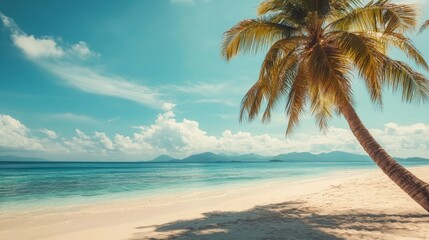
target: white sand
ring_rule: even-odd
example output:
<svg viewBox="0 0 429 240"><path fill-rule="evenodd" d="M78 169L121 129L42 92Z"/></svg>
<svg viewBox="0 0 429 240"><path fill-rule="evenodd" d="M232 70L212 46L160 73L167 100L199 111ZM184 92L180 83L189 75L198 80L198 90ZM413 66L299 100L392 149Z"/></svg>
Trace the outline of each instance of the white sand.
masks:
<svg viewBox="0 0 429 240"><path fill-rule="evenodd" d="M39 211L17 212L0 212L0 239L11 240L36 240L40 239L81 240L100 239L104 240L147 239L321 239L429 239L429 214L420 207L379 171L357 171L332 175L327 177L291 182L272 182L255 185L231 186L220 189L169 195L94 205L72 207ZM412 168L419 177L429 182L429 167Z"/></svg>

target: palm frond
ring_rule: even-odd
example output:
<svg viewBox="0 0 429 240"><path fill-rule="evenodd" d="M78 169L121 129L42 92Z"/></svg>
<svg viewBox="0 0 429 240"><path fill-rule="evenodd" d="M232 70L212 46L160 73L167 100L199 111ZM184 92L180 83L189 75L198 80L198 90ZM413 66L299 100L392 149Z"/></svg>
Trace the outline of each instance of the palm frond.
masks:
<svg viewBox="0 0 429 240"><path fill-rule="evenodd" d="M303 9L299 9L296 5L297 0L266 0L262 2L258 5L257 11L257 15L261 16L267 14L267 13L284 12L288 12L292 13L293 11L297 12L294 14L298 14L299 11L302 17L305 17L305 13Z"/></svg>
<svg viewBox="0 0 429 240"><path fill-rule="evenodd" d="M421 34L428 26L429 28L429 20L426 20L422 25L419 30L418 34Z"/></svg>
<svg viewBox="0 0 429 240"><path fill-rule="evenodd" d="M332 115L333 108L333 104L339 105L343 102L353 103L353 99L350 80L349 76L351 72L349 61L346 56L339 48L333 45L328 45L324 46L320 45L315 45L309 56L309 76L312 82L310 92L312 103L311 101L312 113L318 123L320 129L325 130Z"/></svg>
<svg viewBox="0 0 429 240"><path fill-rule="evenodd" d="M224 34L224 40L222 46L222 54L224 58L228 60L230 59L240 52L243 53L247 53L251 52L256 53L260 50L270 47L275 42L279 40L293 35L296 33L296 29L292 27L271 22L263 18L259 19L253 19L245 20L240 22Z"/></svg>
<svg viewBox="0 0 429 240"><path fill-rule="evenodd" d="M330 3L331 7L331 11L333 11L343 13L348 12L358 7L362 7L362 1L360 0L331 0Z"/></svg>
<svg viewBox="0 0 429 240"><path fill-rule="evenodd" d="M317 12L318 16L321 18L325 16L329 13L331 6L330 2L332 1L330 0L299 0L297 3L301 8L306 10L308 12Z"/></svg>
<svg viewBox="0 0 429 240"><path fill-rule="evenodd" d="M264 0L259 6L257 12L258 15L262 15L273 12L292 11L299 12L298 16L305 17L306 13L313 12L317 12L320 17L327 15L331 11L343 11L348 10L355 6L361 5L361 0Z"/></svg>
<svg viewBox="0 0 429 240"><path fill-rule="evenodd" d="M407 37L402 34L392 32L390 33L384 33L379 39L380 41L384 41L386 44L394 46L401 50L406 54L408 58L414 61L417 65L429 70L429 66L425 59L418 49L414 46L414 44L411 39Z"/></svg>
<svg viewBox="0 0 429 240"><path fill-rule="evenodd" d="M335 101L332 95L326 94L322 91L321 92L318 85L312 85L310 91L310 96L311 102L310 109L312 114L315 118L317 124L320 130L325 131L328 127L329 120L332 120L333 114L335 107Z"/></svg>
<svg viewBox="0 0 429 240"><path fill-rule="evenodd" d="M305 60L301 62L299 67L293 83L290 89L285 109L287 115L289 119L286 132L286 136L291 134L294 129L296 128L299 123L300 118L305 108L308 98L309 81L308 76L308 68Z"/></svg>
<svg viewBox="0 0 429 240"><path fill-rule="evenodd" d="M379 72L380 78L383 84L391 88L395 92L401 89L402 91L402 100L408 102L414 101L418 101L423 102L429 99L429 80L422 74L415 71L407 64L401 61L394 60L383 54L378 53L378 61L382 62L383 66Z"/></svg>
<svg viewBox="0 0 429 240"><path fill-rule="evenodd" d="M299 64L299 55L295 54L290 54L277 62L276 66L271 73L271 79L266 98L267 102L264 113L262 117L262 122L266 122L270 121L271 117L271 112L275 105L282 96L285 96L290 88L297 73L297 68Z"/></svg>
<svg viewBox="0 0 429 240"><path fill-rule="evenodd" d="M351 85L348 77L351 73L349 62L346 55L344 55L340 49L332 45L323 46L317 43L313 48L310 54L308 63L309 71L309 76L315 84L321 85L319 89L327 94L331 94L336 101L352 101Z"/></svg>
<svg viewBox="0 0 429 240"><path fill-rule="evenodd" d="M302 28L302 22L298 21L297 20L297 19L293 17L289 14L282 12L280 12L278 13L266 15L264 16L270 21L274 23L290 26L297 28L297 30Z"/></svg>
<svg viewBox="0 0 429 240"><path fill-rule="evenodd" d="M361 31L384 32L403 32L411 30L415 28L417 24L417 12L414 5L406 4L395 4L391 3L391 0L381 0L377 1L372 1L363 7L354 9L338 19L330 23L327 27L337 30Z"/></svg>
<svg viewBox="0 0 429 240"><path fill-rule="evenodd" d="M267 103L266 109L263 116L262 121L269 121L271 116L271 111L277 101L285 92L289 87L296 71L296 66L299 60L299 56L296 52L301 45L304 39L299 37L291 37L293 38L279 40L268 51L261 67L259 79L258 80L253 91L249 91L243 99L242 102L242 109L240 113L240 122L244 119L251 121L255 118L258 113L255 109L254 105L256 104L251 94L255 94L256 89L269 89L261 92L262 98L256 98L261 101L265 99ZM256 105L261 105L261 102Z"/></svg>
<svg viewBox="0 0 429 240"><path fill-rule="evenodd" d="M380 66L375 58L372 53L374 49L378 49L380 46L379 42L368 36L362 33L362 34L344 31L340 31L336 32L329 33L328 41L332 41L338 48L342 50L347 57L349 57L353 64L357 69L360 75L365 81L367 88L370 92L372 101L380 105L381 105L382 92L382 88L381 84L378 79L378 70Z"/></svg>
<svg viewBox="0 0 429 240"><path fill-rule="evenodd" d="M266 0L261 3L258 8L257 12L258 16L262 16L270 18L270 20L274 22L281 23L297 27L303 27L305 24L305 19L307 15L307 11L298 6L297 5L298 0Z"/></svg>
<svg viewBox="0 0 429 240"><path fill-rule="evenodd" d="M249 121L253 121L256 116L258 115L263 99L264 96L268 90L265 85L263 85L258 82L256 82L248 91L243 98L241 102L241 107L239 116L239 121L242 122L245 120Z"/></svg>

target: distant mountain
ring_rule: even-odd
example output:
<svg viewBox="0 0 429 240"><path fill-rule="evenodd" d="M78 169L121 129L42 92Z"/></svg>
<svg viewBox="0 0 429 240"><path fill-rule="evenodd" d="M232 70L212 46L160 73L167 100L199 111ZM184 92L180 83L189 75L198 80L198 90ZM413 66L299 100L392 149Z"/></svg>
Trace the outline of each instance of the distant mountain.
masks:
<svg viewBox="0 0 429 240"><path fill-rule="evenodd" d="M178 159L176 159L168 155L162 154L164 155L161 155L150 161L159 162L165 162L178 161Z"/></svg>
<svg viewBox="0 0 429 240"><path fill-rule="evenodd" d="M210 152L203 153L197 154L181 159L175 159L167 155L162 155L150 161L153 162L177 162L196 163L200 163L205 162L205 163L228 162L241 162L262 161L266 161L270 160L270 157L262 156L254 154L236 155L217 154Z"/></svg>
<svg viewBox="0 0 429 240"><path fill-rule="evenodd" d="M267 156L263 156L255 154L246 154L244 155L240 155L231 157L232 160L235 161L249 162L254 161L268 161L272 159L272 157Z"/></svg>
<svg viewBox="0 0 429 240"><path fill-rule="evenodd" d="M4 156L0 156L0 162L40 162L47 161L49 160L39 158L27 157L20 157L8 155Z"/></svg>
<svg viewBox="0 0 429 240"><path fill-rule="evenodd" d="M422 158L418 157L411 157L409 158L395 158L396 160L401 161L409 161L418 162L423 161L421 162L428 161L429 161L429 159Z"/></svg>
<svg viewBox="0 0 429 240"><path fill-rule="evenodd" d="M204 153L197 154L181 159L177 159L165 154L157 157L149 162L153 162L198 163L215 163L238 162L316 162L352 162L373 161L366 155L362 155L343 152L333 152L317 154L314 154L306 152L297 152L282 154L275 156L263 156L255 154L234 155L218 154L210 152L206 152ZM50 160L40 158L28 157L21 157L9 155L0 155L0 162L50 162ZM429 159L414 157L409 158L394 158L400 162L408 162L429 164Z"/></svg>
<svg viewBox="0 0 429 240"><path fill-rule="evenodd" d="M212 162L210 163L219 162L230 162L239 161L240 157L241 156L231 156L216 154L210 152L206 152L204 153L198 154L189 156L189 157L183 159L179 162L191 162L189 163L196 162L206 162L204 163Z"/></svg>
<svg viewBox="0 0 429 240"><path fill-rule="evenodd" d="M317 154L307 153L309 152L305 152L301 153L294 153L282 154L275 157L273 158L277 160L288 161L327 161L331 162L348 161L352 162L355 161L371 161L370 157L365 155L361 155L343 152L333 152Z"/></svg>
<svg viewBox="0 0 429 240"><path fill-rule="evenodd" d="M271 160L288 161L307 161L311 159L314 159L316 155L306 152L291 152L293 153L282 154L272 157L271 156Z"/></svg>
<svg viewBox="0 0 429 240"><path fill-rule="evenodd" d="M297 152L282 154L275 156L263 156L255 154L235 155L217 154L210 152L208 152L192 155L181 160L173 158L167 155L162 155L151 161L158 162L171 162L194 163L209 163L232 162L353 162L372 161L369 156L342 152L336 151L338 152L333 152L317 154L314 154L306 152ZM429 164L429 159L419 158L406 158L408 159L394 158L400 161L428 161Z"/></svg>

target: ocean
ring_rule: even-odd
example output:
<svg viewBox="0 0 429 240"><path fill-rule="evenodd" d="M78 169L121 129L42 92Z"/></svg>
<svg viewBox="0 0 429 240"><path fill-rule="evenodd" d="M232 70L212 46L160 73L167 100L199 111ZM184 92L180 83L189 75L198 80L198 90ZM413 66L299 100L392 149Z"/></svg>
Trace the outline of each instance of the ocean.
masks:
<svg viewBox="0 0 429 240"><path fill-rule="evenodd" d="M369 161L349 162L328 161L320 162L245 162L205 163L159 163L149 162L127 163L111 163L101 162L97 163L33 162L0 162L0 211L26 209L35 209L48 206L55 207L84 204L95 202L134 198L146 196L156 196L160 194L215 188L220 188L233 184L250 184L257 182L279 180L294 180L317 177L335 173L356 170L377 169L374 163ZM428 161L416 161L401 162L405 167L428 165Z"/></svg>

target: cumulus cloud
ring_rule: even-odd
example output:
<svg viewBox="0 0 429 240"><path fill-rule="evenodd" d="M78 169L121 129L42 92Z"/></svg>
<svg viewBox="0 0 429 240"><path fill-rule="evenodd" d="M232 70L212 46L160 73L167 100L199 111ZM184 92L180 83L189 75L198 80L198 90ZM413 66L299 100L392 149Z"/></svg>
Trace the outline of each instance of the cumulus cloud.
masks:
<svg viewBox="0 0 429 240"><path fill-rule="evenodd" d="M99 55L99 54L95 52L90 49L88 43L87 43L83 41L80 41L76 44L72 45L71 49L73 53L82 58L86 58Z"/></svg>
<svg viewBox="0 0 429 240"><path fill-rule="evenodd" d="M50 130L46 129L43 129L39 130L39 131L47 136L51 139L57 139L58 137L55 131Z"/></svg>
<svg viewBox="0 0 429 240"><path fill-rule="evenodd" d="M79 129L75 129L76 136L75 136L70 139L63 139L63 142L62 142L69 151L74 154L79 154L83 153L93 155L104 155L109 152L114 150L114 146L111 140L105 133L101 132L95 132L91 137Z"/></svg>
<svg viewBox="0 0 429 240"><path fill-rule="evenodd" d="M17 26L12 19L6 16L0 12L0 17L4 26L11 32L11 38L14 45L23 52L26 57L31 61L62 80L62 83L89 93L111 96L125 99L139 103L155 109L161 109L164 98L157 90L122 77L103 73L103 71L89 67L85 60L87 58L100 55L90 49L88 43L81 41L70 46L57 41L52 37L37 37L26 33Z"/></svg>
<svg viewBox="0 0 429 240"><path fill-rule="evenodd" d="M173 117L175 116L172 110L171 110L159 115L154 124L147 126L139 126L140 132L134 134L133 140L139 143L143 142L149 144L154 151L165 153L174 153L181 156L189 155L189 153L213 150L215 149L213 148L217 143L217 137L207 135L207 133L199 128L199 123L195 121L185 119L182 121L178 121Z"/></svg>
<svg viewBox="0 0 429 240"><path fill-rule="evenodd" d="M64 52L62 48L58 46L54 39L47 37L40 38L36 39L33 35L28 36L24 34L18 35L13 34L12 39L15 45L22 50L24 54L25 54L30 58L35 58L48 57L59 58L64 56Z"/></svg>
<svg viewBox="0 0 429 240"><path fill-rule="evenodd" d="M19 121L15 119L8 115L0 115L0 146L4 147L13 148L17 148L29 150L42 150L43 148L41 144L38 140L33 138L29 136L28 132L29 132L27 128Z"/></svg>
<svg viewBox="0 0 429 240"><path fill-rule="evenodd" d="M52 140L57 138L56 132L46 129L40 130L38 131L29 129L23 124L18 120L8 115L4 115L0 114L0 147L25 151L55 152L60 151L64 151L61 146ZM48 138L42 138L33 136L32 132L41 132L45 134Z"/></svg>
<svg viewBox="0 0 429 240"><path fill-rule="evenodd" d="M172 103L164 103L162 109L165 111L172 111L172 110L176 105Z"/></svg>
<svg viewBox="0 0 429 240"><path fill-rule="evenodd" d="M388 146L391 151L396 154L404 154L412 152L419 156L428 156L429 144L429 124L418 123L406 126L401 126L395 123L388 123L383 130L379 129L375 129L372 131L376 138L378 139L387 146Z"/></svg>
<svg viewBox="0 0 429 240"><path fill-rule="evenodd" d="M54 131L46 129L36 131L44 133L43 137L35 137L30 133L34 132L19 121L8 115L0 115L0 147L26 151L30 150L39 152L42 157L44 153L77 160L76 156L86 159L118 160L145 159L150 159L162 154L168 154L179 158L198 153L210 151L215 153L240 154L255 153L265 155L274 155L291 152L308 152L317 153L335 151L341 151L364 154L363 150L349 130L340 128L332 128L325 134L310 135L306 134L300 134L288 139L278 138L266 134L256 135L246 132L234 132L226 130L218 136L210 135L202 129L197 121L187 119L177 120L174 113L174 105L166 104L164 108L164 112L158 115L153 124L135 127L136 131L132 135L116 134L112 137L103 132L86 133L76 128L74 136L67 138L60 138ZM401 157L408 157L412 156L429 157L429 124L418 123L404 126L394 123L388 123L381 129L369 129L375 138L382 144L391 155Z"/></svg>

